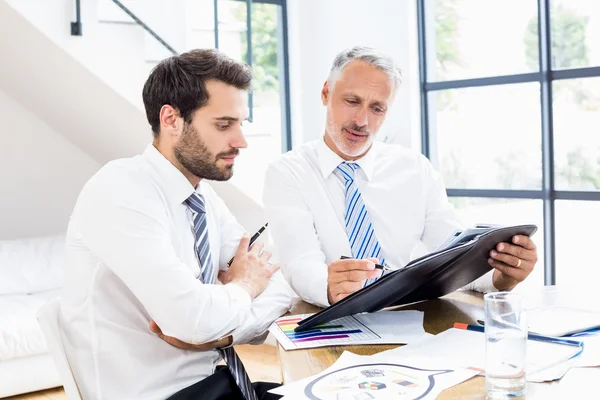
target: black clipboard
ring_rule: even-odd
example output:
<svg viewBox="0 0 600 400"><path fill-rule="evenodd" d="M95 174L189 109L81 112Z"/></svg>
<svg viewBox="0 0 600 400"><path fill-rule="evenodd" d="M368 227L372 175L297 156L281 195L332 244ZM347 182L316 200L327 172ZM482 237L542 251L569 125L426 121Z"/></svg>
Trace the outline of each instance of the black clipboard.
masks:
<svg viewBox="0 0 600 400"><path fill-rule="evenodd" d="M435 252L414 260L401 269L388 273L372 284L354 293L340 301L299 322L294 331L300 332L341 317L366 312L374 312L389 306L395 306L437 298L450 293L474 281L492 269L488 263L489 253L499 242L510 242L514 235L532 236L537 230L537 225L521 225L515 226L493 228L468 242Z"/></svg>

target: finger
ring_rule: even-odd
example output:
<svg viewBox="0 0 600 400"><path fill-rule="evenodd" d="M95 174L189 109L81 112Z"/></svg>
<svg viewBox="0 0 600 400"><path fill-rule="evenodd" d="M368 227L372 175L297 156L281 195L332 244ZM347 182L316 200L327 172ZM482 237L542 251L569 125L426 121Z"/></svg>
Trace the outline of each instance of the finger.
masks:
<svg viewBox="0 0 600 400"><path fill-rule="evenodd" d="M368 259L343 259L341 260L337 260L329 265L330 271L340 272L344 271L355 270L375 270L375 263Z"/></svg>
<svg viewBox="0 0 600 400"><path fill-rule="evenodd" d="M259 256L264 247L264 243L262 242L257 242L259 241L255 242L254 243L250 251L250 252L256 254L254 255Z"/></svg>
<svg viewBox="0 0 600 400"><path fill-rule="evenodd" d="M268 276L271 276L280 269L280 265L278 264L267 264L266 268L269 274L271 274Z"/></svg>
<svg viewBox="0 0 600 400"><path fill-rule="evenodd" d="M375 269L370 271L354 270L335 273L331 276L333 283L338 283L346 281L355 282L363 282L369 279L379 278L381 275L381 270Z"/></svg>
<svg viewBox="0 0 600 400"><path fill-rule="evenodd" d="M248 252L250 237L248 233L244 233L244 234L240 240L240 242L237 250L236 251L236 258L237 256L241 257Z"/></svg>
<svg viewBox="0 0 600 400"><path fill-rule="evenodd" d="M512 239L513 243L518 244L516 245L521 246L529 250L536 250L537 248L535 244L531 238L527 236L521 235L514 235Z"/></svg>
<svg viewBox="0 0 600 400"><path fill-rule="evenodd" d="M533 261L537 259L537 254L535 250L529 250L519 246L501 242L496 246L496 250L501 253L509 254L517 257L523 260Z"/></svg>
<svg viewBox="0 0 600 400"><path fill-rule="evenodd" d="M272 254L270 251L264 250L260 255L260 259L266 262L271 258Z"/></svg>
<svg viewBox="0 0 600 400"><path fill-rule="evenodd" d="M345 298L352 294L353 293L341 293L337 295L334 300L337 302L344 299Z"/></svg>
<svg viewBox="0 0 600 400"><path fill-rule="evenodd" d="M376 258L367 258L367 260L369 260L376 264L379 264L379 260Z"/></svg>
<svg viewBox="0 0 600 400"><path fill-rule="evenodd" d="M332 292L337 294L342 293L353 293L359 290L364 286L364 282L355 282L345 281L333 285L333 289Z"/></svg>
<svg viewBox="0 0 600 400"><path fill-rule="evenodd" d="M514 269L519 269L524 271L528 275L534 268L535 263L526 260L522 260L519 266L519 259L512 256L500 253L497 253L496 257L488 259L488 263L492 264L492 261L495 261L499 263L507 266Z"/></svg>
<svg viewBox="0 0 600 400"><path fill-rule="evenodd" d="M169 344L180 349L184 349L189 350L194 349L197 347L195 345L187 343L173 337L169 336L163 336L162 339Z"/></svg>
<svg viewBox="0 0 600 400"><path fill-rule="evenodd" d="M163 334L161 330L154 320L151 320L150 323L150 331L159 336L163 336Z"/></svg>
<svg viewBox="0 0 600 400"><path fill-rule="evenodd" d="M529 274L526 270L520 268L516 268L495 260L489 259L493 261L488 261L492 267L498 270L505 275L516 280L520 282L524 280Z"/></svg>
<svg viewBox="0 0 600 400"><path fill-rule="evenodd" d="M491 251L490 252L490 256L496 260L511 266L513 267L520 268L523 266L524 262L519 258L515 256L508 254L504 253L500 253L494 250L493 250Z"/></svg>

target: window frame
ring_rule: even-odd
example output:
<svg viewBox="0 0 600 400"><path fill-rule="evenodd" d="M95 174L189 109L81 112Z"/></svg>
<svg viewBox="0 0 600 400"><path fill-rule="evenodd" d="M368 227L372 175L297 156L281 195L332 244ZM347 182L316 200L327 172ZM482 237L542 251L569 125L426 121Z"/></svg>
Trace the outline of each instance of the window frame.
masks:
<svg viewBox="0 0 600 400"><path fill-rule="evenodd" d="M429 127L429 114L428 93L442 90L533 82L540 83L542 168L542 188L538 190L484 189L447 188L448 197L468 197L522 199L541 199L543 203L544 243L544 285L556 285L556 245L555 200L600 201L600 191L585 191L555 190L553 97L552 83L557 80L600 77L600 66L556 70L552 70L551 45L551 17L550 0L537 0L539 67L538 72L445 81L428 82L426 29L431 20L431 10L427 8L430 0L417 0L417 10L418 47L420 90L421 151L428 159L433 154L437 154L437 141L433 139Z"/></svg>
<svg viewBox="0 0 600 400"><path fill-rule="evenodd" d="M288 21L287 16L287 0L233 0L246 3L248 12L246 21L247 29L247 58L246 63L252 67L252 4L256 3L269 4L279 6L278 19L278 41L279 45L278 54L278 61L279 77L283 80L280 83L281 113L282 129L281 148L282 152L286 152L292 149L292 132L290 102L289 65ZM219 0L213 0L214 28L214 45L217 50L219 47L219 27L218 4ZM249 120L252 121L253 115L253 96L251 92L248 98L249 114L250 112Z"/></svg>

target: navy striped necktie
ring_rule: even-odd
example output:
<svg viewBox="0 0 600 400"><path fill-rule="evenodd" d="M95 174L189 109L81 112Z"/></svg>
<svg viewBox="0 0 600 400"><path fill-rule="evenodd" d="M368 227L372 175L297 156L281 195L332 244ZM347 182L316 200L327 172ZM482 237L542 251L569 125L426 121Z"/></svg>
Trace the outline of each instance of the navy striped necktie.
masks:
<svg viewBox="0 0 600 400"><path fill-rule="evenodd" d="M377 258L380 264L385 265L385 261L381 248L374 231L369 215L368 211L355 181L355 171L361 167L357 164L353 163L341 162L333 173L344 183L345 189L345 226L350 244L353 257L357 259L370 258ZM365 287L378 279L376 278L366 280Z"/></svg>
<svg viewBox="0 0 600 400"><path fill-rule="evenodd" d="M201 194L194 192L185 202L193 215L193 228L195 236L195 246L197 253L200 266L200 279L205 284L216 284L216 275L211 258L209 236L207 225L206 211L204 198ZM259 400L250 379L239 357L232 346L227 348L217 349L222 358L223 358L243 395L246 400Z"/></svg>

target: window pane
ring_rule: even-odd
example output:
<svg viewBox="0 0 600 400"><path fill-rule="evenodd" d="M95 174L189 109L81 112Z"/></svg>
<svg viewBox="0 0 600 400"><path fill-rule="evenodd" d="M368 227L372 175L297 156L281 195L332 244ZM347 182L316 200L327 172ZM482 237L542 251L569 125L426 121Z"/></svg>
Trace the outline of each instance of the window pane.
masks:
<svg viewBox="0 0 600 400"><path fill-rule="evenodd" d="M541 138L540 99L539 84L535 83L459 89L429 92L430 110L430 136L432 148L432 159L439 167L448 188L541 189Z"/></svg>
<svg viewBox="0 0 600 400"><path fill-rule="evenodd" d="M451 197L450 202L454 204L462 221L465 226L473 226L477 224L489 224L510 225L533 224L537 225L538 231L534 234L532 238L536 245L538 250L538 262L530 275L523 283L519 285L520 290L537 286L542 286L544 283L544 263L543 256L544 242L543 231L544 227L543 220L543 205L541 200L519 199L473 198Z"/></svg>
<svg viewBox="0 0 600 400"><path fill-rule="evenodd" d="M600 190L600 78L582 79L553 81L554 125L555 171L555 185L558 190L576 190L593 191Z"/></svg>
<svg viewBox="0 0 600 400"><path fill-rule="evenodd" d="M581 0L551 0L552 61L552 67L556 69L562 69L595 66L600 66L600 5L599 1Z"/></svg>
<svg viewBox="0 0 600 400"><path fill-rule="evenodd" d="M597 257L598 239L595 222L600 221L600 202L586 201L571 201L561 200L556 202L556 263L557 285L573 285L585 282L597 282L600 277L600 264ZM582 230L586 225L591 223L595 225Z"/></svg>
<svg viewBox="0 0 600 400"><path fill-rule="evenodd" d="M252 31L252 68L254 76L252 93L253 101L253 121L244 123L244 131L249 146L240 153L233 179L237 185L254 198L260 201L266 168L281 153L282 139L282 126L281 103L283 99L281 92L283 77L281 46L281 7L277 5L254 2L251 7ZM245 2L221 0L219 4L220 47L229 55L246 63L247 57L247 36L246 17L247 7Z"/></svg>
<svg viewBox="0 0 600 400"><path fill-rule="evenodd" d="M439 81L532 72L539 70L537 28L537 0L482 1L478 0L426 0L425 20L428 69L428 81Z"/></svg>
<svg viewBox="0 0 600 400"><path fill-rule="evenodd" d="M247 28L246 24L247 16L247 7L246 2L231 0L219 0L218 5L219 31L219 50L225 53L236 60L246 62L245 53L246 55L246 36Z"/></svg>

